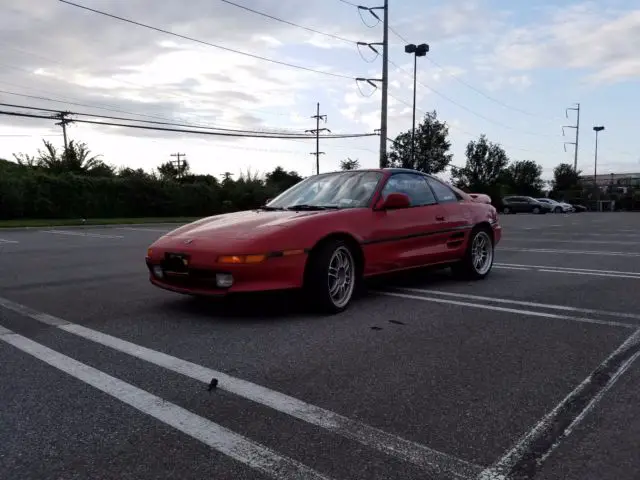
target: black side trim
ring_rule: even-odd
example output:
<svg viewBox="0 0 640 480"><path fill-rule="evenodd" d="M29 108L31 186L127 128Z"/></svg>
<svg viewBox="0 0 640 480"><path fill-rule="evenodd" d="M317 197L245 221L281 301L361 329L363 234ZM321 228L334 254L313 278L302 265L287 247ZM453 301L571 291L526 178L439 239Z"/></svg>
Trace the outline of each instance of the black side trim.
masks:
<svg viewBox="0 0 640 480"><path fill-rule="evenodd" d="M269 258L279 258L284 256L284 251L273 251L275 252L271 252L266 256ZM307 248L303 249L298 250L302 250L304 254L309 254L311 250ZM297 250L299 249L294 249Z"/></svg>
<svg viewBox="0 0 640 480"><path fill-rule="evenodd" d="M362 241L360 245L368 245L382 243L393 242L411 239L414 238L425 237L447 233L455 233L454 237L455 236L464 236L463 231L469 230L473 228L473 225L463 225L463 226L454 228L432 231L420 232L413 234L409 235L389 237Z"/></svg>

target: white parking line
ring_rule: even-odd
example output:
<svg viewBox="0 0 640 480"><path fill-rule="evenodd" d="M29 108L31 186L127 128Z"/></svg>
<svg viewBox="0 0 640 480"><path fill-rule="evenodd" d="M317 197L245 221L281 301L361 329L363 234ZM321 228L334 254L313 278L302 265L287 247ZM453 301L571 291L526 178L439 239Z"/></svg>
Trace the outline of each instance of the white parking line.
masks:
<svg viewBox="0 0 640 480"><path fill-rule="evenodd" d="M554 269L571 271L582 272L610 273L612 274L640 276L640 272L621 271L613 270L588 269L569 267L560 267L548 265L537 265L502 263L494 263L494 266L509 267L516 267L528 269L532 268L547 269Z"/></svg>
<svg viewBox="0 0 640 480"><path fill-rule="evenodd" d="M603 251L594 251L572 250L550 249L517 248L497 246L495 250L506 251L519 252L540 253L563 254L595 255L608 256L636 257L640 257L640 252L625 252Z"/></svg>
<svg viewBox="0 0 640 480"><path fill-rule="evenodd" d="M539 464L553 452L564 438L577 426L615 384L618 380L640 356L640 330L637 330L571 392L514 445L503 457L479 475L478 480L505 480L518 474L517 469L524 469L533 462ZM546 448L539 445L549 444ZM552 443L548 444L551 439Z"/></svg>
<svg viewBox="0 0 640 480"><path fill-rule="evenodd" d="M552 238L542 238L541 236L531 237L529 236L525 237L509 236L503 239L506 241L533 242L562 243L591 244L596 244L627 245L638 245L638 241L603 240L584 240L578 239L564 240Z"/></svg>
<svg viewBox="0 0 640 480"><path fill-rule="evenodd" d="M516 314L525 316L529 316L571 321L616 327L629 328L637 328L637 325L626 323L596 319L590 318L556 314L552 313L521 309L501 307L494 305L451 300L443 298L428 297L423 295L415 295L403 293L384 291L375 292L381 295L421 301L461 306L480 309ZM414 291L424 294L424 291L417 289L399 289L397 290Z"/></svg>
<svg viewBox="0 0 640 480"><path fill-rule="evenodd" d="M218 388L255 402L342 436L401 460L410 462L426 470L445 477L470 478L482 471L481 467L373 427L260 385L249 382L206 367L171 356L67 321L35 310L0 297L0 306L81 337L207 384L214 378L218 379Z"/></svg>
<svg viewBox="0 0 640 480"><path fill-rule="evenodd" d="M0 237L0 244L18 244L19 242L20 241L11 240L1 239Z"/></svg>
<svg viewBox="0 0 640 480"><path fill-rule="evenodd" d="M632 237L639 237L640 233L589 233L569 231L561 232L551 232L546 232L541 236L570 236L572 235L582 237L625 237L623 238Z"/></svg>
<svg viewBox="0 0 640 480"><path fill-rule="evenodd" d="M592 309L590 309L553 304L549 304L498 297L493 297L429 289L407 288L401 288L400 290L420 293L473 300L479 300L492 303L507 304L569 312L622 318L626 318L640 320L640 314Z"/></svg>
<svg viewBox="0 0 640 480"><path fill-rule="evenodd" d="M75 236L97 238L120 239L125 238L123 236L115 235L99 234L93 233L80 232L57 230L42 230L39 232L44 233L62 235Z"/></svg>
<svg viewBox="0 0 640 480"><path fill-rule="evenodd" d="M578 269L548 266L535 266L513 265L494 264L494 268L498 269L502 269L539 272L546 273L556 273L589 276L598 276L610 278L624 278L640 280L640 273L632 272L619 272L615 271Z"/></svg>
<svg viewBox="0 0 640 480"><path fill-rule="evenodd" d="M329 478L294 460L280 455L266 447L187 410L130 384L22 336L5 330L5 334L0 335L0 340L95 388L181 432L250 467L279 480L309 479L328 480Z"/></svg>
<svg viewBox="0 0 640 480"><path fill-rule="evenodd" d="M137 231L142 232L165 233L167 233L171 231L172 230L147 228L119 227L121 228L117 228L117 230Z"/></svg>

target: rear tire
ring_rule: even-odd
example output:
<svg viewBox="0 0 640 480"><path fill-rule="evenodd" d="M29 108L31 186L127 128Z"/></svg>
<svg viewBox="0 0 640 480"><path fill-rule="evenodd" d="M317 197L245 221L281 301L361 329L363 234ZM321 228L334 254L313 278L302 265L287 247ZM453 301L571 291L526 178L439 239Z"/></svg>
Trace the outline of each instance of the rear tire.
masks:
<svg viewBox="0 0 640 480"><path fill-rule="evenodd" d="M503 209L503 213L506 214L512 213L511 212L511 211L509 207L504 207Z"/></svg>
<svg viewBox="0 0 640 480"><path fill-rule="evenodd" d="M463 259L452 266L452 271L457 278L469 280L478 280L486 278L492 269L494 258L494 244L493 237L488 228L482 227L476 227L471 233L466 251Z"/></svg>
<svg viewBox="0 0 640 480"><path fill-rule="evenodd" d="M331 314L340 313L348 308L360 282L359 271L355 255L348 243L342 240L331 240L321 245L311 253L305 274L304 290L307 298L316 310L322 313Z"/></svg>
<svg viewBox="0 0 640 480"><path fill-rule="evenodd" d="M541 211L539 207L535 207L533 210L533 213L536 214L540 214L541 212Z"/></svg>

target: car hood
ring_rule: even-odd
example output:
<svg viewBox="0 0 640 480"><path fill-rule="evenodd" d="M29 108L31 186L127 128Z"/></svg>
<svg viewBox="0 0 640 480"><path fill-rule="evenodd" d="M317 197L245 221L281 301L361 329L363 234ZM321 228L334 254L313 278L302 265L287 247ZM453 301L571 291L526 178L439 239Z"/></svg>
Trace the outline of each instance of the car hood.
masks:
<svg viewBox="0 0 640 480"><path fill-rule="evenodd" d="M321 214L325 215L331 213L326 211L318 212L270 211L252 210L219 215L205 218L183 226L168 233L165 237L212 238L243 238L257 236L279 228L291 227L305 218Z"/></svg>

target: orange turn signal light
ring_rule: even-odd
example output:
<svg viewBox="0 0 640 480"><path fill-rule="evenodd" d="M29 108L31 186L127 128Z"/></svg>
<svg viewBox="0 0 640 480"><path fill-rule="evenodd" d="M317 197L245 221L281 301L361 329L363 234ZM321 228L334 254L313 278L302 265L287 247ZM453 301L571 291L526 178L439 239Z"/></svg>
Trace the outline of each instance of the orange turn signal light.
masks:
<svg viewBox="0 0 640 480"><path fill-rule="evenodd" d="M254 264L263 262L267 259L267 255L261 254L262 255L257 255L233 255L221 256L217 258L218 263L227 264Z"/></svg>
<svg viewBox="0 0 640 480"><path fill-rule="evenodd" d="M150 247L147 251L147 256L148 258L152 257L153 250Z"/></svg>

